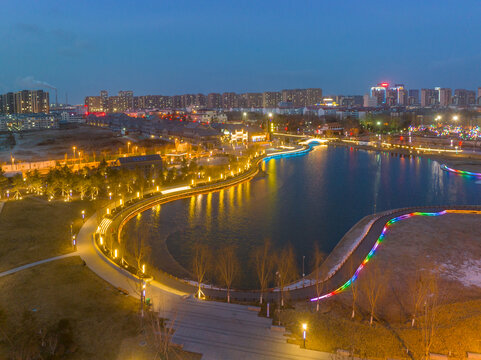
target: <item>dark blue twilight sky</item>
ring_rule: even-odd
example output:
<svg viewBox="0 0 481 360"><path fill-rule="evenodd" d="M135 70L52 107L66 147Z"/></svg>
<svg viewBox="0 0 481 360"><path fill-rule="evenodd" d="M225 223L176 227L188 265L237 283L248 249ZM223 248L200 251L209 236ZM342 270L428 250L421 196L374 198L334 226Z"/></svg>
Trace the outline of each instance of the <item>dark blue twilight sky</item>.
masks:
<svg viewBox="0 0 481 360"><path fill-rule="evenodd" d="M481 87L481 0L406 0L402 1L380 0L317 0L197 1L177 0L94 0L0 0L0 92L35 86L38 80L58 87L61 101L68 90L70 102L82 102L85 95L92 95L104 88L112 92L131 89L137 94L164 94L169 95L194 92L259 91L301 87L322 87L325 93L362 94L374 83L388 81L403 83L409 88L438 86L472 88Z"/></svg>

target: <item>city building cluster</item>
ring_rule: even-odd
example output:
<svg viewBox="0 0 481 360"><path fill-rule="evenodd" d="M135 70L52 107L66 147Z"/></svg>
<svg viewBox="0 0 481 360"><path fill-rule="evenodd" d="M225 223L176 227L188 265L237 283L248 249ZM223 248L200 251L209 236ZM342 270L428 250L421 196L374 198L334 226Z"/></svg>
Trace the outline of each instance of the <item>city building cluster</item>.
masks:
<svg viewBox="0 0 481 360"><path fill-rule="evenodd" d="M234 92L200 94L189 94L169 96L159 95L154 95L134 96L133 91L119 91L117 96L109 96L108 92L104 90L101 91L99 96L87 96L85 99L85 104L89 112L98 112L113 113L133 111L141 109L162 109L199 108L222 109L251 108L276 108L280 106L289 107L303 107L321 104L323 100L321 88L310 88L308 89L286 89L279 92L257 92L238 94Z"/></svg>
<svg viewBox="0 0 481 360"><path fill-rule="evenodd" d="M50 106L49 103L49 93L42 90L23 90L16 92L10 92L0 95L0 114L21 114L44 113L49 113Z"/></svg>
<svg viewBox="0 0 481 360"><path fill-rule="evenodd" d="M389 107L393 106L434 107L447 107L451 106L462 107L467 107L481 104L481 87L477 89L477 93L473 90L459 89L455 89L453 94L452 88L441 88L441 87L417 89L406 89L403 84L396 84L390 87L389 83L380 83L375 86L371 87L369 94L364 95L364 107L375 107L384 106Z"/></svg>

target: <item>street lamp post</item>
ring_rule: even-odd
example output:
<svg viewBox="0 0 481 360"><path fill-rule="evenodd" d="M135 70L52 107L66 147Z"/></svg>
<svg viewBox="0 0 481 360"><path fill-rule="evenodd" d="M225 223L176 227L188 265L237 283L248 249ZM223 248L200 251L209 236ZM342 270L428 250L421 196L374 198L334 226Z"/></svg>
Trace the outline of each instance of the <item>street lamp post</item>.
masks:
<svg viewBox="0 0 481 360"><path fill-rule="evenodd" d="M306 348L306 338L307 328L307 324L305 323L302 324L303 334L303 347Z"/></svg>

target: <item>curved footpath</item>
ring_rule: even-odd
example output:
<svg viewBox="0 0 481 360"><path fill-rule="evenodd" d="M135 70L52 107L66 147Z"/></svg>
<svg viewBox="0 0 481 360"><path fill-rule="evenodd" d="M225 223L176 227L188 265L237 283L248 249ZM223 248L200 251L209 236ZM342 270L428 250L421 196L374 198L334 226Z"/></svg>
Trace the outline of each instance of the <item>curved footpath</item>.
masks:
<svg viewBox="0 0 481 360"><path fill-rule="evenodd" d="M352 276L355 270L366 258L372 250L389 220L415 212L434 213L449 209L454 210L478 210L480 207L462 206L436 206L434 207L416 207L386 211L373 217L363 234L351 247L341 260L331 269L323 287L327 291L323 297L332 296L333 292L342 287ZM259 165L264 161L285 156L303 155L311 150L311 147L305 147L268 155L255 160L255 166L238 176L213 184L207 184L170 195L155 195L150 198L146 198L122 209L119 213L115 214L109 227L111 231L110 236L115 236L119 242L123 226L138 213L149 209L156 205L204 193L219 191L252 179L259 171ZM188 282L162 272L150 286L155 286L178 295L190 295L196 293L196 287L193 282ZM316 296L315 285L307 280L308 286L302 286L302 282L298 282L291 285L286 289L293 300L308 300ZM88 245L95 251L95 255L101 258L105 264L115 269L133 282L138 281L135 277L124 269L119 267L104 255L98 248L91 236L97 229L92 227L89 231L92 239ZM241 301L257 301L259 297L259 291L231 290L231 298ZM208 286L203 288L204 294L213 299L226 299L226 290ZM270 288L264 297L271 301L277 300L279 296L279 291ZM83 235L84 226L78 236ZM84 259L87 264L90 259ZM82 240L78 239L79 245Z"/></svg>

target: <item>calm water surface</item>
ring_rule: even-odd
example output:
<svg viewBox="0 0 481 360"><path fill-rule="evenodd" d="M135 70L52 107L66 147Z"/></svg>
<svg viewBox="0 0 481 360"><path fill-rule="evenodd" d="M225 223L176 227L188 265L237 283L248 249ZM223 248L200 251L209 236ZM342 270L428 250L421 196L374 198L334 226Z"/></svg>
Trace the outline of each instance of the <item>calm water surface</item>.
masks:
<svg viewBox="0 0 481 360"><path fill-rule="evenodd" d="M201 195L163 205L159 208L147 211L128 224L125 235L132 236L137 229L149 227L152 250L152 262L162 269L161 257L155 246L159 241L166 240L169 251L179 263L190 269L191 246L197 241L205 242L215 249L224 244L236 244L245 274L237 285L248 286L255 282L255 275L249 261L249 254L253 247L262 243L268 237L277 248L292 243L300 263L304 254L307 266L315 242L324 252L330 252L346 232L364 216L388 209L421 205L481 204L481 185L473 178L459 176L442 171L438 162L423 158L406 159L384 154L341 147L320 147L304 156L270 160L263 165L268 176L216 193Z"/></svg>

